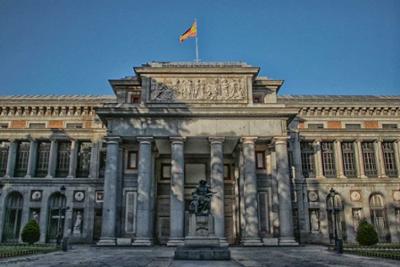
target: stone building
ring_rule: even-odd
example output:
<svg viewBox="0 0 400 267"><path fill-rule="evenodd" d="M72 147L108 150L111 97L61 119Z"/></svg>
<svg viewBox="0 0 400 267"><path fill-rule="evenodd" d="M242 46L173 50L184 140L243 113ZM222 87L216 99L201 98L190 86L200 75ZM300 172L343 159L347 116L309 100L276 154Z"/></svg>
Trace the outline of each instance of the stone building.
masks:
<svg viewBox="0 0 400 267"><path fill-rule="evenodd" d="M400 130L400 97L356 96L277 96L283 81L258 76L259 68L242 63L165 63L153 62L134 68L135 76L109 81L116 96L20 96L0 97L0 242L19 242L22 227L30 218L38 221L41 228L40 242L54 242L59 236L67 236L74 242L96 242L100 245L122 245L145 246L154 244L181 245L188 230L188 206L192 192L200 180L206 179L215 193L211 203L215 232L222 242L254 246L283 245L311 242L331 243L335 233L346 242L354 242L356 228L363 217L375 225L381 242L400 242ZM329 197L331 188L338 192L334 199Z"/></svg>

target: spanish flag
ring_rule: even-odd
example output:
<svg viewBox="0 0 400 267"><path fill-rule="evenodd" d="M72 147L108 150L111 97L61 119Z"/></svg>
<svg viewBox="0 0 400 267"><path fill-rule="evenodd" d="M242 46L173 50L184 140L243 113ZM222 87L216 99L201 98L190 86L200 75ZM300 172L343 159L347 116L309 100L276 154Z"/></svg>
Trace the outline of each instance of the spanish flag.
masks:
<svg viewBox="0 0 400 267"><path fill-rule="evenodd" d="M191 37L196 37L197 35L197 25L196 21L194 21L191 27L187 30L181 35L180 34L179 40L181 43L187 39Z"/></svg>

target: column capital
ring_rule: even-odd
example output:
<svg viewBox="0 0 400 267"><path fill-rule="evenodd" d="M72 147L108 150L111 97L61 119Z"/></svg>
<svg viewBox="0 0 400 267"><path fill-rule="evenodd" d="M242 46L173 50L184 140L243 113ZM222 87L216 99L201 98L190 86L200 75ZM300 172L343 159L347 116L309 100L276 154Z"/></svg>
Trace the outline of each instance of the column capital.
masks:
<svg viewBox="0 0 400 267"><path fill-rule="evenodd" d="M112 143L119 143L121 142L121 138L118 136L106 136L104 139L104 140L107 144Z"/></svg>
<svg viewBox="0 0 400 267"><path fill-rule="evenodd" d="M138 137L136 138L139 143L144 144L151 144L154 140L154 138L152 137Z"/></svg>
<svg viewBox="0 0 400 267"><path fill-rule="evenodd" d="M223 143L225 141L225 137L211 136L213 137L208 137L208 139L211 144L218 143Z"/></svg>
<svg viewBox="0 0 400 267"><path fill-rule="evenodd" d="M290 138L287 136L275 136L277 137L273 137L273 141L275 145L280 144L287 144L287 143Z"/></svg>
<svg viewBox="0 0 400 267"><path fill-rule="evenodd" d="M185 137L177 136L175 137L170 137L169 139L172 145L173 144L183 144L186 140L186 138Z"/></svg>
<svg viewBox="0 0 400 267"><path fill-rule="evenodd" d="M241 137L241 139L240 139L243 144L254 144L255 142L258 138L259 137L249 136L247 137Z"/></svg>

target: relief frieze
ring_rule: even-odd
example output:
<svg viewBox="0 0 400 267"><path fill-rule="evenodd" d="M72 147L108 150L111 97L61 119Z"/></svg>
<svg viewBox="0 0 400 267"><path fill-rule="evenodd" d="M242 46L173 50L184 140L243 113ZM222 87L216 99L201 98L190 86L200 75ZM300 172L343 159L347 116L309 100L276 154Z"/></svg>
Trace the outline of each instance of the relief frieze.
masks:
<svg viewBox="0 0 400 267"><path fill-rule="evenodd" d="M234 103L247 103L247 86L245 78L236 78L228 77L202 78L152 78L150 84L150 91L149 98L150 102L211 102Z"/></svg>

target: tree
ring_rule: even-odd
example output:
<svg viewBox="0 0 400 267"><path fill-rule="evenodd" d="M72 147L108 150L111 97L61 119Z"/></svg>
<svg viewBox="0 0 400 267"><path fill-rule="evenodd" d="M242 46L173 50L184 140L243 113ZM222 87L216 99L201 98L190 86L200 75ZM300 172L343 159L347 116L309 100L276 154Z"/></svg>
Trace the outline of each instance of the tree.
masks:
<svg viewBox="0 0 400 267"><path fill-rule="evenodd" d="M363 246L369 246L377 244L379 240L378 239L378 235L373 225L369 224L365 219L360 222L360 223L357 230L357 234L356 239L359 244Z"/></svg>
<svg viewBox="0 0 400 267"><path fill-rule="evenodd" d="M31 245L40 240L40 228L36 220L32 219L24 226L21 236L24 243L25 242Z"/></svg>

